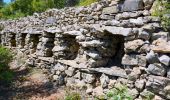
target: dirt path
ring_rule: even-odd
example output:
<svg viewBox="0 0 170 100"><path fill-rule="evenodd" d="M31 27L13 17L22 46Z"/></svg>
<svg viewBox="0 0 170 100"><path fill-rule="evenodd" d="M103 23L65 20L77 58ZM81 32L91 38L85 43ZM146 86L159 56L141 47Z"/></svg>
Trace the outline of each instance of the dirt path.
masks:
<svg viewBox="0 0 170 100"><path fill-rule="evenodd" d="M0 86L0 100L63 100L64 95L64 91L61 89L59 89L50 82L49 78L46 73L47 72L40 70L42 69L32 68L31 69L25 68L12 68L13 71L14 69L15 76L13 82L10 86L6 85Z"/></svg>

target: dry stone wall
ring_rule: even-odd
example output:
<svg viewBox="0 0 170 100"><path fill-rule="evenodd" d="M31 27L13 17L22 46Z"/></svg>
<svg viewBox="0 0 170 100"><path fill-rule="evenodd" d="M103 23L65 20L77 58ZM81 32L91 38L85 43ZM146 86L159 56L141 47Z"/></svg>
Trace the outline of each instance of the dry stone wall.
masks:
<svg viewBox="0 0 170 100"><path fill-rule="evenodd" d="M86 93L95 96L103 95L110 89L120 84L127 85L129 89L128 92L134 99L139 100L147 99L148 95L154 95L154 100L170 99L170 43L169 32L165 32L161 26L159 18L151 16L151 8L155 1L156 0L104 0L97 3L94 3L87 7L76 7L60 9L51 9L40 14L36 13L34 15L14 20L0 21L2 29L0 34L1 40L1 44L21 51L28 56L26 62L29 65L39 67L50 71L53 81L58 85L65 85L73 88L77 87L80 88L87 87Z"/></svg>

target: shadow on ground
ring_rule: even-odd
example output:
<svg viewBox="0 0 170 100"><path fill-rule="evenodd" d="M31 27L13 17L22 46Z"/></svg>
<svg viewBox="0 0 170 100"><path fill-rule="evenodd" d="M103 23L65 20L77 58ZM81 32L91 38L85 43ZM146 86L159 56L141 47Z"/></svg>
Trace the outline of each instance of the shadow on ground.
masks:
<svg viewBox="0 0 170 100"><path fill-rule="evenodd" d="M53 85L53 83L49 81L48 76L43 73L40 69L34 69L34 71L30 71L30 69L24 69L22 70L14 70L15 74L15 76L12 83L7 85L5 83L1 83L0 81L0 100L58 100L56 99L64 100L60 98L62 98L64 94L63 94L64 92Z"/></svg>

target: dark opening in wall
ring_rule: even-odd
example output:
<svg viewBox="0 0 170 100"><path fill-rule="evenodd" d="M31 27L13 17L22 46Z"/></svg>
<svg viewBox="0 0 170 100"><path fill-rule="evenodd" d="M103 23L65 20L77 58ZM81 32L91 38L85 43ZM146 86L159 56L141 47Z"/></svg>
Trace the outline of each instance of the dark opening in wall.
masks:
<svg viewBox="0 0 170 100"><path fill-rule="evenodd" d="M77 57L79 48L80 47L78 42L77 44L75 37L73 36L74 37L70 37L68 41L67 39L67 42L69 46L69 50L67 52L68 60L73 60Z"/></svg>
<svg viewBox="0 0 170 100"><path fill-rule="evenodd" d="M42 34L39 40L39 42L36 49L36 55L42 57L52 57L53 55L53 54L52 50L54 46L54 42L55 34L46 32Z"/></svg>
<svg viewBox="0 0 170 100"><path fill-rule="evenodd" d="M73 60L77 57L79 48L80 47L75 38L76 38L76 36L65 34L63 35L59 36L61 37L56 37L55 40L55 47L53 48L53 52L55 59L60 59L69 60Z"/></svg>
<svg viewBox="0 0 170 100"><path fill-rule="evenodd" d="M125 37L121 35L116 35L109 33L107 33L107 36L110 38L108 38L110 43L108 44L110 44L110 48L108 48L109 53L110 51L111 56L109 60L107 65L108 67L111 66L121 66L121 62L125 52L124 51L124 46L125 38L124 40Z"/></svg>
<svg viewBox="0 0 170 100"><path fill-rule="evenodd" d="M12 33L9 35L9 40L10 38L9 42L9 46L14 47L16 47L16 34Z"/></svg>
<svg viewBox="0 0 170 100"><path fill-rule="evenodd" d="M23 49L25 45L25 39L27 34L21 34L21 43L20 44Z"/></svg>
<svg viewBox="0 0 170 100"><path fill-rule="evenodd" d="M36 52L36 49L39 42L39 37L40 39L41 34L31 34L30 37L30 47L31 51L30 52L31 54Z"/></svg>

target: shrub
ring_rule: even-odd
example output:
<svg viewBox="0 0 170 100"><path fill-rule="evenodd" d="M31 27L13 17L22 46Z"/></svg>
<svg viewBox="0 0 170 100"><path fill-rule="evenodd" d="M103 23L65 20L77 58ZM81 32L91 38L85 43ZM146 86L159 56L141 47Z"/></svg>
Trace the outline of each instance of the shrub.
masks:
<svg viewBox="0 0 170 100"><path fill-rule="evenodd" d="M13 56L9 49L6 48L2 46L0 46L0 80L3 81L10 81L11 80L13 75L12 73L13 72L9 70L9 66L8 65L11 61Z"/></svg>
<svg viewBox="0 0 170 100"><path fill-rule="evenodd" d="M36 12L38 12L39 13L44 11L50 8L63 8L65 5L65 1L67 0L15 0L15 1L5 6L1 9L0 10L0 18L8 19L11 18L9 19L17 18L29 15L31 15Z"/></svg>
<svg viewBox="0 0 170 100"><path fill-rule="evenodd" d="M80 6L87 6L93 3L99 1L97 0L80 0L79 5Z"/></svg>
<svg viewBox="0 0 170 100"><path fill-rule="evenodd" d="M114 88L107 93L107 96L108 100L133 100L131 96L128 94L128 90L127 86L122 85L118 85L120 86Z"/></svg>
<svg viewBox="0 0 170 100"><path fill-rule="evenodd" d="M160 17L161 19L161 23L163 27L166 31L169 31L170 29L169 30L170 26L170 15L168 15L170 12L170 1L168 0L156 0L155 3L155 4L152 9L152 13L150 13L154 16Z"/></svg>

